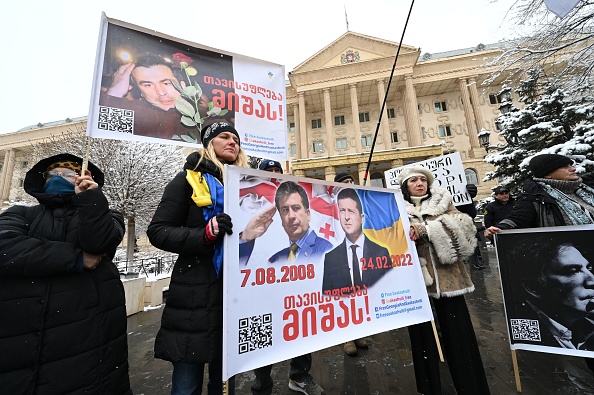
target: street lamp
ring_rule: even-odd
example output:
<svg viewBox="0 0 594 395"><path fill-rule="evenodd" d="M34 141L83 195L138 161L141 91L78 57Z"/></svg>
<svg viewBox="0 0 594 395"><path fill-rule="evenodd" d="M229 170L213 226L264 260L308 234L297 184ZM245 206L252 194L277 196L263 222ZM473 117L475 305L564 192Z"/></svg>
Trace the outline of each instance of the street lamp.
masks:
<svg viewBox="0 0 594 395"><path fill-rule="evenodd" d="M483 128L478 134L477 136L481 145L485 150L489 151L490 141L490 136L491 132Z"/></svg>

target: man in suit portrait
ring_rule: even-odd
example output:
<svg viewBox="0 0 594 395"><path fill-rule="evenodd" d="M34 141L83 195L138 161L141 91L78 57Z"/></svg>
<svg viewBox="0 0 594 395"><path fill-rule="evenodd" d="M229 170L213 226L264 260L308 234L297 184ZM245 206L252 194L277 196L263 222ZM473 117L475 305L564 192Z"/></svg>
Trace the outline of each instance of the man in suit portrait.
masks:
<svg viewBox="0 0 594 395"><path fill-rule="evenodd" d="M308 195L303 187L292 181L285 181L279 185L275 195L275 208L267 209L253 217L240 235L240 265L245 265L249 263L249 258L254 247L256 239L265 233L272 221L272 217L278 209L282 226L288 237L289 241L288 245L270 257L267 263L274 264L307 264L320 262L323 255L332 248L332 243L318 236L309 225L311 218Z"/></svg>
<svg viewBox="0 0 594 395"><path fill-rule="evenodd" d="M323 291L328 291L355 286L365 286L370 287L378 281L392 266L388 250L372 241L363 234L363 226L364 216L361 201L355 189L345 188L340 191L337 196L340 223L345 233L345 238L343 242L325 255L324 264Z"/></svg>

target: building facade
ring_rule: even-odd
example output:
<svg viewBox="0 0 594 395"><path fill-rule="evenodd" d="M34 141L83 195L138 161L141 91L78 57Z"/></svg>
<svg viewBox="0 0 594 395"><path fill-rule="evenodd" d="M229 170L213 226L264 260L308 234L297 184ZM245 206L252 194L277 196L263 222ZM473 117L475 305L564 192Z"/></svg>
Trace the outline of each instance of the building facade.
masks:
<svg viewBox="0 0 594 395"><path fill-rule="evenodd" d="M348 172L361 184L369 159L369 154L377 130L376 142L366 183L382 187L384 171L416 161L447 153L460 152L469 181L478 185L480 196L487 196L495 182L485 183L481 181L492 167L482 161L487 152L479 143L477 135L481 130L496 131L495 119L499 116L499 101L500 81L485 87L484 83L490 74L483 65L501 52L497 48L480 44L476 47L437 54L421 54L420 49L405 45L401 46L396 66L394 60L398 47L396 43L349 31L290 71L287 89L287 104L290 166L295 175L331 180L337 172Z"/></svg>
<svg viewBox="0 0 594 395"><path fill-rule="evenodd" d="M366 185L383 186L384 171L410 163L448 153L460 152L469 181L478 185L480 197L488 196L496 182L481 181L492 166L482 161L487 152L480 146L477 134L483 129L496 133L495 120L499 114L499 99L497 94L501 89L501 83L483 84L491 74L483 65L501 52L496 48L480 44L476 47L435 54L421 54L421 49L402 44L396 65L394 60L398 47L397 43L352 32L348 32L304 61L289 73L286 91L289 161L286 166L294 175L330 180L339 172L348 172L361 185L369 162ZM18 200L23 196L22 183L26 172L29 168L32 144L71 130L86 129L86 116L27 127L15 132L0 135L0 197L1 201ZM370 160L370 153L376 130L378 130L374 152Z"/></svg>

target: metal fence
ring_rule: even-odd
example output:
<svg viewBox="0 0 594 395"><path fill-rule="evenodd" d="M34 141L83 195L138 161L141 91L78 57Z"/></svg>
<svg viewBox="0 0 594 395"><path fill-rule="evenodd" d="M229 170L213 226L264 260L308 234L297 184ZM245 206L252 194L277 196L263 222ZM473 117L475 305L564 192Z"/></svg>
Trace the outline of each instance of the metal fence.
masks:
<svg viewBox="0 0 594 395"><path fill-rule="evenodd" d="M142 273L148 276L150 274L155 274L170 273L178 256L177 253L173 255L141 258L130 261L126 260L120 260L114 259L114 263L117 267L120 273L132 277L136 277Z"/></svg>

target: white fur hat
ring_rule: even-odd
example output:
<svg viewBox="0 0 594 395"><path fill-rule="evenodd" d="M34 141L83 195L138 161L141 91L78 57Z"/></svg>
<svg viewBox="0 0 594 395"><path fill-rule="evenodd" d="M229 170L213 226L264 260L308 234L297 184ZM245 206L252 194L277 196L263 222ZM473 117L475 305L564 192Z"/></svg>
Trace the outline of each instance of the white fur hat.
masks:
<svg viewBox="0 0 594 395"><path fill-rule="evenodd" d="M423 176L427 178L428 186L429 188L433 184L434 180L434 176L433 176L432 172L425 168L420 166L414 166L412 167L408 167L403 169L398 176L398 183L401 187L405 181L414 176Z"/></svg>

